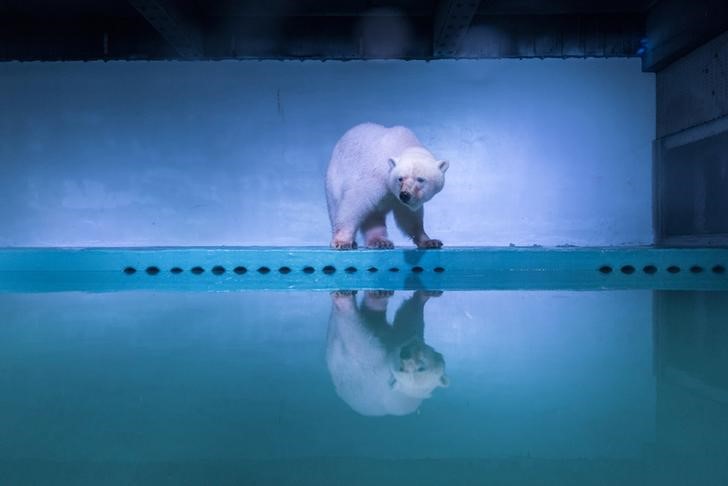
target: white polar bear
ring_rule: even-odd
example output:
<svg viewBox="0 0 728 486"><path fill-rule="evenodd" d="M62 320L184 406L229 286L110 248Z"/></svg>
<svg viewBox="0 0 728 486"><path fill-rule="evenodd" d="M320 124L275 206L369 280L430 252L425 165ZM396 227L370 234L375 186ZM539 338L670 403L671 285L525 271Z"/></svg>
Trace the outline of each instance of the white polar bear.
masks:
<svg viewBox="0 0 728 486"><path fill-rule="evenodd" d="M393 211L396 223L413 241L419 248L440 248L443 242L431 238L425 233L423 225L423 204L443 189L444 175L449 165L447 161L438 161L422 145L409 129L399 126L389 128L371 123L359 124L347 131L335 146L326 174L326 194L333 236L331 246L338 249L352 249L357 247L355 239L357 230L362 230L366 246L370 248L393 248L393 243L388 239L385 219L389 211Z"/></svg>
<svg viewBox="0 0 728 486"><path fill-rule="evenodd" d="M388 324L386 317L386 306L391 292L367 292L360 306L356 305L355 292L332 292L332 310L329 323L327 353L327 365L337 393L355 412L366 416L405 415L416 411L423 400L430 397L434 389L448 386L449 382L445 372L444 357L424 342L424 305L433 293L418 291L402 304L396 314L393 325Z"/></svg>

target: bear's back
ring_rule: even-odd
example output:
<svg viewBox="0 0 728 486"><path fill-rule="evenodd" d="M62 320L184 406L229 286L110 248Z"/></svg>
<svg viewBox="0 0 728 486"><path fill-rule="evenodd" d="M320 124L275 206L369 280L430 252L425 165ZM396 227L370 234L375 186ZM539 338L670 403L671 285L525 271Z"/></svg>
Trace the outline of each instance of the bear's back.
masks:
<svg viewBox="0 0 728 486"><path fill-rule="evenodd" d="M377 176L385 179L389 169L388 158L399 156L404 149L411 147L421 147L421 144L412 131L402 126L387 127L373 123L363 123L350 129L343 135L334 148L329 168L329 176L338 179L345 177Z"/></svg>

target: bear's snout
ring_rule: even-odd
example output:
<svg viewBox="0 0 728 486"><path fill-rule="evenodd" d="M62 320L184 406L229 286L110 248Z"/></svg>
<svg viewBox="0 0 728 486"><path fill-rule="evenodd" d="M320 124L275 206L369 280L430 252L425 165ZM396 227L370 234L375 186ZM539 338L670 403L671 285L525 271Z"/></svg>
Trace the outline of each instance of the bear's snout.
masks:
<svg viewBox="0 0 728 486"><path fill-rule="evenodd" d="M411 194L410 193L406 191L402 191L399 195L399 199L404 203L408 203L409 202L411 198Z"/></svg>

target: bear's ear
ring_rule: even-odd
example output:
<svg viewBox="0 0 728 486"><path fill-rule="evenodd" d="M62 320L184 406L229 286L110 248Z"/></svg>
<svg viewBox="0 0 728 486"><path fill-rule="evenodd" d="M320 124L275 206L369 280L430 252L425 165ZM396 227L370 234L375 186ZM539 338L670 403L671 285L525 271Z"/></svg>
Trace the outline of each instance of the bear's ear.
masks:
<svg viewBox="0 0 728 486"><path fill-rule="evenodd" d="M397 165L398 161L396 158L393 157L388 159L389 166L390 170L394 168Z"/></svg>
<svg viewBox="0 0 728 486"><path fill-rule="evenodd" d="M446 376L448 375L442 375L440 379L440 386L445 388L449 386L450 382L448 377Z"/></svg>
<svg viewBox="0 0 728 486"><path fill-rule="evenodd" d="M438 167L442 173L445 173L449 167L449 162L445 160L443 160L438 162Z"/></svg>

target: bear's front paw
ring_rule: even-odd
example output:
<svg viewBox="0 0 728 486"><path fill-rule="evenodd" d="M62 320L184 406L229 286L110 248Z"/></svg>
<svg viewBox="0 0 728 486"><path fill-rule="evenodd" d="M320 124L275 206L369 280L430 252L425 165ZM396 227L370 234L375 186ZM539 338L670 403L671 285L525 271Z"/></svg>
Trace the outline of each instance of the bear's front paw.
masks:
<svg viewBox="0 0 728 486"><path fill-rule="evenodd" d="M442 248L443 244L440 240L434 239L427 239L429 240L424 240L417 243L418 248L423 249L437 249Z"/></svg>
<svg viewBox="0 0 728 486"><path fill-rule="evenodd" d="M373 249L390 249L394 248L393 242L387 239L383 238L379 238L371 241L367 243L367 247Z"/></svg>
<svg viewBox="0 0 728 486"><path fill-rule="evenodd" d="M357 249L357 243L354 241L346 240L334 239L331 244L332 248L340 250L352 250Z"/></svg>

